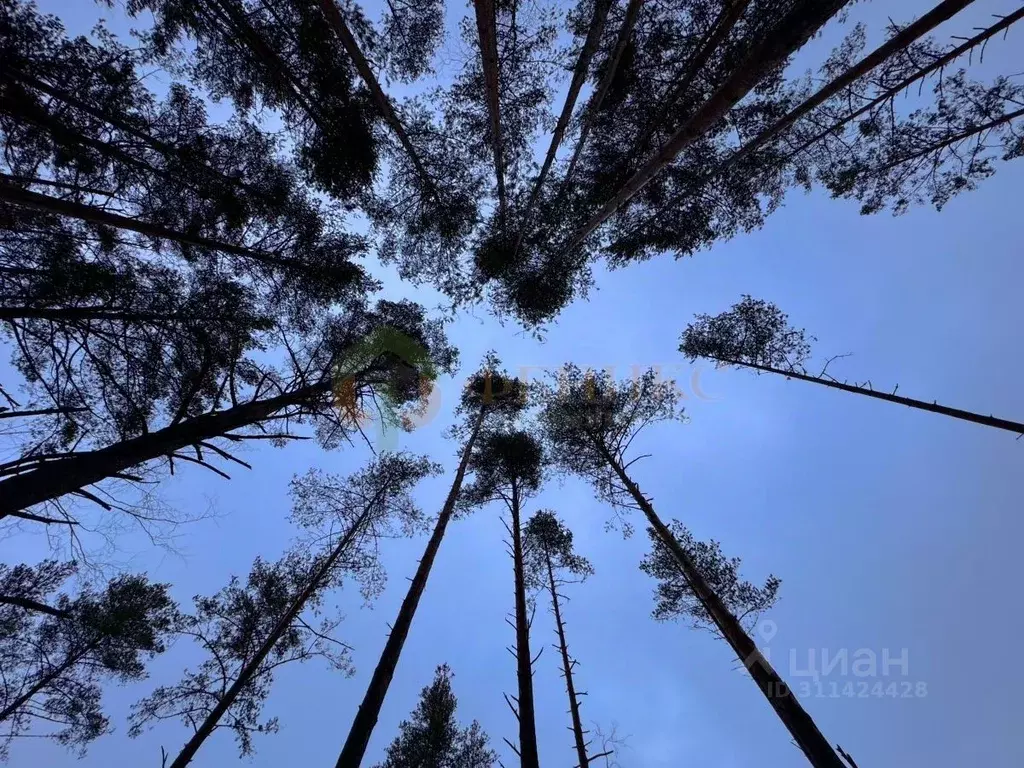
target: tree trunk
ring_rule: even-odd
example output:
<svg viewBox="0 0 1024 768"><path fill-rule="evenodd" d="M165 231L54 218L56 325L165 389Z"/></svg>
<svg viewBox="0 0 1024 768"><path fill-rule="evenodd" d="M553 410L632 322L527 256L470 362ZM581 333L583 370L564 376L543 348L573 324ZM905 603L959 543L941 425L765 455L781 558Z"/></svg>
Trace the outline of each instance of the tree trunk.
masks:
<svg viewBox="0 0 1024 768"><path fill-rule="evenodd" d="M0 410L0 419L46 415L54 415L73 413L88 410L84 408L43 408L41 409L15 410Z"/></svg>
<svg viewBox="0 0 1024 768"><path fill-rule="evenodd" d="M608 463L642 511L662 542L674 556L684 577L718 629L747 669L754 680L809 761L816 768L847 768L786 684L759 650L753 640L708 584L685 550L656 513L651 504L604 445L599 442L598 446Z"/></svg>
<svg viewBox="0 0 1024 768"><path fill-rule="evenodd" d="M1024 435L1024 423L1017 422L985 415L896 395L891 393L875 391L867 388L847 384L793 371L784 370L758 364L725 359L709 358L719 363L744 367L819 384L829 387L874 398L979 424Z"/></svg>
<svg viewBox="0 0 1024 768"><path fill-rule="evenodd" d="M16 476L0 481L0 519L25 508L57 498L118 474L132 467L174 452L191 445L220 436L239 428L254 424L287 407L304 403L329 391L331 382L326 381L319 384L307 386L276 397L244 403L225 410L207 413L165 428L95 450L79 453Z"/></svg>
<svg viewBox="0 0 1024 768"><path fill-rule="evenodd" d="M95 644L91 644L79 652L70 656L60 665L41 677L30 686L28 690L0 712L0 723L12 716L38 693L75 664L95 647Z"/></svg>
<svg viewBox="0 0 1024 768"><path fill-rule="evenodd" d="M619 31L613 53L596 92L591 101L562 184L560 196L567 191L577 163L594 122L614 78L619 62L632 34L643 0L630 0L622 26Z"/></svg>
<svg viewBox="0 0 1024 768"><path fill-rule="evenodd" d="M863 106L805 142L801 146L789 153L786 159L792 159L830 134L843 128L853 120L861 116L877 106L894 97L915 82L944 67L961 56L990 39L1024 17L1024 6L1014 12L1004 17L997 23L987 28L975 36L967 40L930 64L911 75L873 99Z"/></svg>
<svg viewBox="0 0 1024 768"><path fill-rule="evenodd" d="M962 10L975 0L943 0L939 5L906 27L807 99L768 129L729 158L725 166L734 164L744 159L776 137L814 109L871 71L900 50L904 49Z"/></svg>
<svg viewBox="0 0 1024 768"><path fill-rule="evenodd" d="M23 188L10 182L10 177L0 173L0 200L24 207L136 232L150 237L169 240L182 244L219 251L247 258L275 267L296 267L296 263L289 259L237 245L172 230L165 227L112 213L91 206L40 194Z"/></svg>
<svg viewBox="0 0 1024 768"><path fill-rule="evenodd" d="M169 768L185 768L236 700L238 696L253 679L258 672L260 667L285 632L289 629L308 601L324 583L334 565L366 523L369 518L373 504L379 499L381 491L369 502L360 516L350 527L321 566L314 571L302 592L296 597L248 663L241 670L238 676L219 700L217 704L172 762Z"/></svg>
<svg viewBox="0 0 1024 768"><path fill-rule="evenodd" d="M521 768L539 768L539 755L536 735L532 661L529 639L530 626L527 612L520 517L520 501L517 485L513 483L511 508L515 590L516 658L517 663L518 695L519 753L521 760Z"/></svg>
<svg viewBox="0 0 1024 768"><path fill-rule="evenodd" d="M345 22L337 6L336 0L320 0L321 8L338 36L345 50L353 61L360 76L370 91L376 105L406 152L416 171L432 194L436 197L437 193L435 184L423 165L389 98L382 88L360 48L357 41Z"/></svg>
<svg viewBox="0 0 1024 768"><path fill-rule="evenodd" d="M599 43L608 13L612 4L611 0L594 0L594 10L589 29L573 71L573 75L561 113L552 136L551 142L524 213L517 244L518 248L529 221L530 212L535 204L572 116L579 93L586 79L591 61Z"/></svg>
<svg viewBox="0 0 1024 768"><path fill-rule="evenodd" d="M550 555L546 553L546 561L549 578L549 587L552 598L552 604L555 620L566 685L578 764L577 768L589 768L589 762L579 708L579 703L575 689L572 673L573 663L569 657L563 622L561 616L558 595Z"/></svg>
<svg viewBox="0 0 1024 768"><path fill-rule="evenodd" d="M728 36L743 15L751 0L733 0L732 5L728 4L723 8L700 48L689 62L678 83L665 98L658 111L657 117L652 120L634 144L631 155L639 159L644 155L648 143L668 112L687 92L693 81L703 68L714 52Z"/></svg>
<svg viewBox="0 0 1024 768"><path fill-rule="evenodd" d="M676 132L659 152L624 183L618 192L596 212L569 244L570 251L581 245L591 234L674 160L680 152L705 134L760 82L765 73L774 69L799 48L846 4L849 0L799 0L767 36L752 48L750 53L718 89Z"/></svg>
<svg viewBox="0 0 1024 768"><path fill-rule="evenodd" d="M377 720L432 567L448 524L454 512L471 455L484 418L484 408L482 407L464 449L453 483L400 609L346 740L336 763L336 768L359 768Z"/></svg>
<svg viewBox="0 0 1024 768"><path fill-rule="evenodd" d="M68 612L55 608L43 603L24 597L0 595L0 604L5 604L20 607L32 612L42 613L60 618L69 618L70 614Z"/></svg>
<svg viewBox="0 0 1024 768"><path fill-rule="evenodd" d="M486 97L491 127L491 142L493 150L499 208L499 219L503 228L505 223L507 206L504 174L503 149L500 119L499 94L499 80L495 9L493 0L474 0L479 42L485 83Z"/></svg>

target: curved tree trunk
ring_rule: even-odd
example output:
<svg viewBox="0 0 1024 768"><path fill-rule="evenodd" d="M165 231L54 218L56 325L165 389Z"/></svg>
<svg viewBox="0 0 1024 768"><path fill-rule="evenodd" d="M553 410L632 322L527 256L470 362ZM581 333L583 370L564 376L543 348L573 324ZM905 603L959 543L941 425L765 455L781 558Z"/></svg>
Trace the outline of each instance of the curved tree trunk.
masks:
<svg viewBox="0 0 1024 768"><path fill-rule="evenodd" d="M546 554L546 561L549 579L549 588L552 598L552 604L556 625L556 630L559 640L559 645L570 708L570 712L578 763L577 768L589 768L589 761L580 714L578 697L575 689L572 671L574 664L569 657L563 622L561 616L558 595L550 555Z"/></svg>
<svg viewBox="0 0 1024 768"><path fill-rule="evenodd" d="M104 479L117 476L132 467L173 453L188 446L223 435L236 429L255 424L285 408L307 402L329 391L331 382L326 381L271 398L244 403L225 410L207 413L149 433L95 450L78 453L41 466L28 472L0 481L0 519L31 506L75 492Z"/></svg>
<svg viewBox="0 0 1024 768"><path fill-rule="evenodd" d="M520 517L520 503L517 485L513 483L510 508L512 521L511 529L514 566L515 594L516 659L517 663L518 697L519 751L521 768L539 768L539 757L536 732L532 674L532 659L529 640L530 622L527 612Z"/></svg>
<svg viewBox="0 0 1024 768"><path fill-rule="evenodd" d="M684 577L696 596L734 652L744 664L753 679L814 768L848 768L837 754L786 684L759 650L753 640L706 581L688 554L657 514L651 504L615 458L603 444L597 444L609 466L643 512L661 541L673 555Z"/></svg>
<svg viewBox="0 0 1024 768"><path fill-rule="evenodd" d="M1019 434L1024 434L1024 423L1004 419L927 402L830 380L794 371L778 369L758 364L725 359L709 358L719 363L743 367L818 384L847 392L854 393L954 418Z"/></svg>
<svg viewBox="0 0 1024 768"><path fill-rule="evenodd" d="M465 446L453 483L400 609L346 740L336 763L336 768L359 768L362 762L413 620L442 540L455 509L474 444L479 433L484 415L482 407Z"/></svg>
<svg viewBox="0 0 1024 768"><path fill-rule="evenodd" d="M296 597L248 663L241 669L236 679L223 695L171 764L169 768L185 768L236 700L239 694L249 685L267 657L310 599L325 582L337 560L346 551L353 540L362 530L370 515L372 506L379 497L380 493L367 504L362 514L343 536L322 565L315 569L304 589Z"/></svg>

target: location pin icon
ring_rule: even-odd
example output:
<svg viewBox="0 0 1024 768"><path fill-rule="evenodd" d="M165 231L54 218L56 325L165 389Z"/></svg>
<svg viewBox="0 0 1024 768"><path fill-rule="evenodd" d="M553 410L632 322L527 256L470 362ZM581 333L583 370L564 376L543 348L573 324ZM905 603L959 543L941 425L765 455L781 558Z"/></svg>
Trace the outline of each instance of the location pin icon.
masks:
<svg viewBox="0 0 1024 768"><path fill-rule="evenodd" d="M759 624L758 631L765 643L770 643L771 641L777 633L777 626L775 622L769 619L766 619Z"/></svg>

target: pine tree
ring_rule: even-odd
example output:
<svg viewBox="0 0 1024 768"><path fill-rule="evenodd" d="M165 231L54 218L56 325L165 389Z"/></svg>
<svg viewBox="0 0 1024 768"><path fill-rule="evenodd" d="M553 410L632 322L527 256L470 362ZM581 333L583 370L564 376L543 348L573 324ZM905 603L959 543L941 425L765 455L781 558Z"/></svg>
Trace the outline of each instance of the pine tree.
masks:
<svg viewBox="0 0 1024 768"><path fill-rule="evenodd" d="M810 351L810 339L803 330L788 325L788 317L773 304L746 295L728 311L715 316L700 313L684 332L679 350L692 361L699 357L714 361L719 366L745 367L758 372L772 373L890 402L1024 435L1024 423L1017 422L896 395L896 389L891 393L874 390L870 385L854 385L834 379L827 371L827 366L817 375L808 374L805 367Z"/></svg>
<svg viewBox="0 0 1024 768"><path fill-rule="evenodd" d="M771 574L761 586L741 579L738 572L741 562L739 558L726 558L717 541L704 542L695 539L688 529L678 520L672 520L667 526L675 539L686 552L707 584L720 598L724 606L749 633L756 624L760 613L772 607L776 601L781 580ZM641 562L640 569L658 582L655 589L656 605L652 616L657 620L687 619L693 628L710 630L722 637L711 616L680 569L673 554L653 528L647 530L653 549Z"/></svg>
<svg viewBox="0 0 1024 768"><path fill-rule="evenodd" d="M517 665L518 695L507 701L518 721L519 733L519 747L513 746L524 768L536 768L539 764L533 692L533 666L535 662L530 650L530 630L533 616L528 610L522 522L522 505L538 492L542 483L545 461L540 443L527 432L510 429L503 429L485 434L470 463L475 475L474 482L466 489L462 504L468 507L480 506L493 501L503 501L511 517L506 525L511 539L508 543L514 566L514 625L517 640L513 652Z"/></svg>
<svg viewBox="0 0 1024 768"><path fill-rule="evenodd" d="M490 768L497 760L497 754L488 748L488 738L475 720L466 728L460 728L455 716L457 701L451 686L453 674L447 664L438 666L432 683L421 690L420 699L408 720L403 720L399 726L400 733L388 747L384 761L377 764L376 768Z"/></svg>
<svg viewBox="0 0 1024 768"><path fill-rule="evenodd" d="M710 583L706 581L693 558L656 513L653 505L627 471L638 458L625 458L633 442L646 426L676 420L681 416L674 382L659 382L653 369L629 382L616 383L607 372L584 371L570 364L559 370L558 386L542 385L538 393L543 406L540 418L550 456L566 471L591 480L600 498L621 512L637 508L676 561L680 571L721 633L808 759L817 768L846 768L805 710Z"/></svg>
<svg viewBox="0 0 1024 768"><path fill-rule="evenodd" d="M527 584L534 589L547 590L551 598L551 608L555 621L558 641L555 647L559 652L569 701L569 708L578 768L588 768L591 761L612 754L607 751L588 755L589 744L580 714L580 703L573 672L578 662L569 654L560 600L566 599L559 590L567 583L580 582L593 574L593 567L587 559L575 553L573 546L573 533L549 510L538 511L527 523L523 533L524 567Z"/></svg>
<svg viewBox="0 0 1024 768"><path fill-rule="evenodd" d="M83 754L89 743L110 730L109 719L102 707L102 685L110 681L129 682L146 678L144 661L160 653L179 619L175 606L167 593L168 585L151 583L144 575L115 576L100 591L86 585L75 596L63 593L50 597L77 569L76 564L45 561L37 565L0 566L0 664L5 682L0 693L0 755L5 755L12 740L41 728L44 732L30 734L52 739Z"/></svg>
<svg viewBox="0 0 1024 768"><path fill-rule="evenodd" d="M262 709L270 691L275 669L284 664L323 656L334 669L349 673L348 647L330 636L339 621L324 619L314 626L328 588L340 586L347 575L372 581L379 572L376 544L381 537L416 526L421 514L408 495L413 485L439 469L424 458L398 454L383 456L345 480L314 471L293 482L294 520L316 535L272 565L257 559L244 586L237 578L213 597L196 599L196 614L184 621L181 633L193 638L210 657L195 670L187 671L179 685L161 687L134 707L130 735L138 736L147 724L157 720L180 719L196 731L171 764L175 768L185 768L216 728L232 729L243 757L253 753L252 734L275 732L278 720L260 721Z"/></svg>
<svg viewBox="0 0 1024 768"><path fill-rule="evenodd" d="M19 473L0 481L0 516L21 515L26 508L72 493L104 503L86 487L110 478L137 479L131 468L166 457L173 472L175 460L199 464L227 476L208 461L213 455L248 466L216 444L217 439L232 442L249 439L285 440L294 436L290 422L313 421L320 443L330 449L355 435L375 399L395 411L418 402L438 374L452 370L458 354L448 345L441 322L426 319L423 308L413 303L380 301L371 309L365 302L350 307L348 313L323 320L316 336L303 336L301 345L288 346L291 370L280 371L248 361L230 367L214 389L212 402L196 414L182 409L161 428L142 430L140 435L93 450L52 457L39 457L17 468Z"/></svg>
<svg viewBox="0 0 1024 768"><path fill-rule="evenodd" d="M463 440L460 461L451 487L397 616L337 761L338 768L358 768L361 763L399 660L413 620L447 527L455 513L476 443L482 432L509 423L526 406L526 390L524 384L500 370L500 361L492 354L488 354L480 370L467 381L457 413L460 419L450 430L452 436Z"/></svg>

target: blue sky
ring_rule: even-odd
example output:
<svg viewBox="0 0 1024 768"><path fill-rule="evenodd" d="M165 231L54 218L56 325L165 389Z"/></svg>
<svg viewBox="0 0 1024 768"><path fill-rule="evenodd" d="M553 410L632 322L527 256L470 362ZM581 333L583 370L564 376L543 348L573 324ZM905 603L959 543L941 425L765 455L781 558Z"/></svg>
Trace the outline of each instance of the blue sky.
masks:
<svg viewBox="0 0 1024 768"><path fill-rule="evenodd" d="M816 336L818 357L853 352L830 370L912 396L1017 419L1023 418L1020 287L1024 276L1019 215L1024 166L1012 164L941 212L917 208L901 218L858 216L857 205L794 192L763 229L678 263L666 257L597 277L598 290L566 310L541 343L490 318L483 307L458 319L449 329L467 375L487 349L495 348L510 369L575 362L628 374L631 366L663 365L687 393L688 425L665 425L644 436L634 476L664 518L682 519L699 538L716 537L752 579L781 576L780 604L767 615L778 631L762 647L796 690L809 683L804 705L831 741L840 743L863 766L916 765L1009 767L1024 764L1018 725L1024 674L1014 655L1024 622L1016 609L1024 445L1007 434L794 381L696 365L707 400L692 393L691 368L676 351L679 334L694 313L723 311L746 292L775 302ZM618 760L627 768L798 766L806 763L752 682L738 672L727 645L708 634L650 620L652 582L636 568L648 545L641 527L631 540L602 530L609 514L581 482L571 479L548 485L527 511L550 507L566 520L597 575L571 590L565 611L586 719L631 735ZM515 663L504 648L515 640L503 617L512 607L512 571L495 505L453 525L445 539L369 749L367 766L379 758L439 662L452 665L462 719L478 719L511 766L503 736L513 739L517 727L500 694L515 691ZM126 563L172 585L179 601L221 587L232 574L246 574L254 556L275 557L289 542L287 480L311 466L348 474L369 457L364 445L329 453L306 443L247 451L254 471L238 470L232 483L192 468L159 487L161 501L183 511L217 513L180 529L171 554L132 534L123 538ZM347 613L340 637L355 647L356 676L347 680L314 663L284 669L265 713L281 717L281 733L257 740L256 766L333 765L426 538L386 542L383 555L391 580L370 610L352 587L331 597ZM13 747L12 765L157 766L162 745L173 754L188 735L178 724L164 724L135 741L125 737L129 705L196 659L183 643L152 664L151 680L106 694L117 732L96 742L81 763L54 744L31 740ZM541 757L546 765L573 764L565 696L553 648L538 661L535 684ZM446 475L421 484L415 495L427 513L437 513L450 482L457 446L443 439L458 385L450 380L440 387L440 415L399 443L445 462ZM821 651L900 656L906 648L907 674L895 665L888 677L832 673L818 680L799 674ZM0 540L0 556L8 563L44 555L43 537L28 532ZM992 43L986 60L993 69L1020 71L1020 29L1005 43ZM215 767L236 759L231 735L218 732L193 764ZM1012 10L1012 2L987 2L943 30L961 34L986 14ZM538 610L532 640L538 647L555 639L549 615ZM855 6L859 17L879 23L891 9L879 2ZM870 695L877 682L912 692L906 699ZM100 10L75 3L73 19L92 19ZM909 18L927 3L905 2L898 18ZM388 294L416 296L410 288L391 283Z"/></svg>

